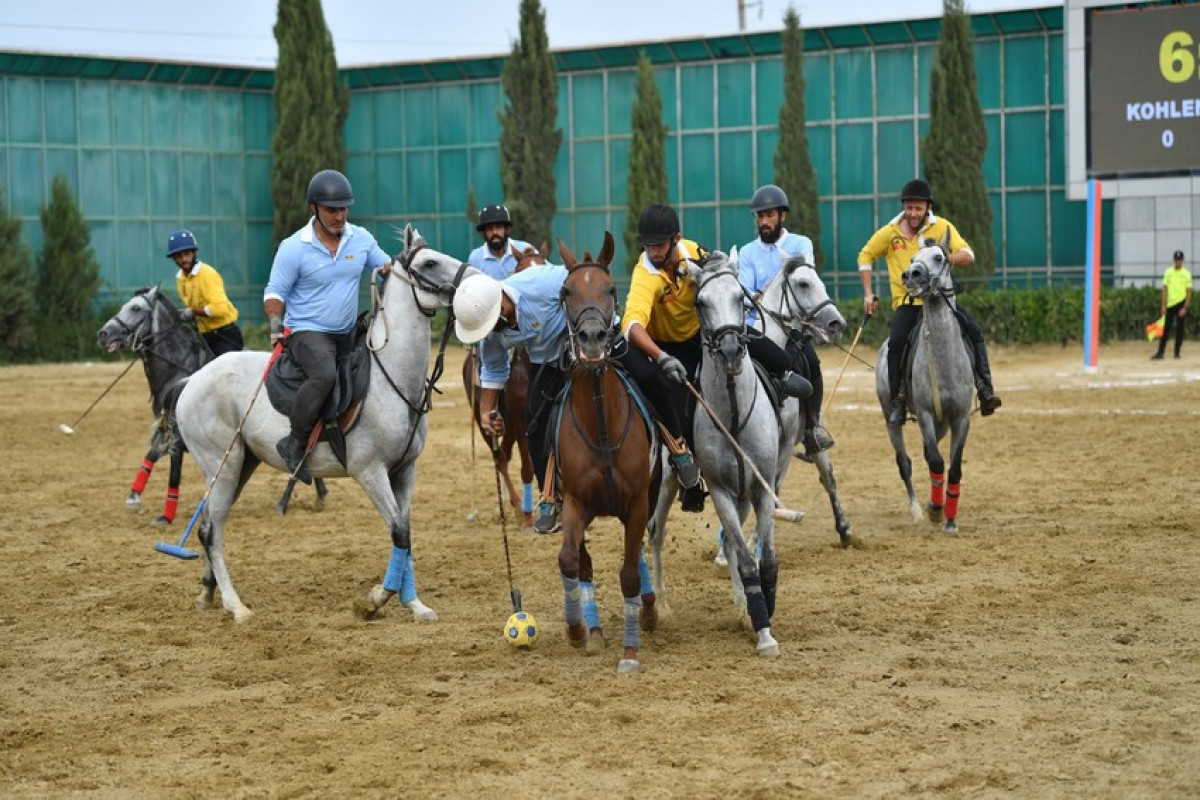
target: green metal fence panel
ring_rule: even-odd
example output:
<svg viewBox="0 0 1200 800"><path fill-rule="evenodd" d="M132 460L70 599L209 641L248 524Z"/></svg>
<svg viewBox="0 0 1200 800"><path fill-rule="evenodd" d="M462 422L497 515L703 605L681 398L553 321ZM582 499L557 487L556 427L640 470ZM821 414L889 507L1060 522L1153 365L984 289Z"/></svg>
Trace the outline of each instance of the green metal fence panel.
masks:
<svg viewBox="0 0 1200 800"><path fill-rule="evenodd" d="M876 218L874 202L869 200L843 200L834 203L834 212L836 216L836 245L825 252L832 254L835 259L835 267L839 270L852 270L856 268L858 254L872 234L888 220ZM882 289L885 297L887 281L886 276L881 281L877 276L875 285L877 292ZM874 266L876 270L885 271L882 260Z"/></svg>
<svg viewBox="0 0 1200 800"><path fill-rule="evenodd" d="M60 176L65 178L68 187L74 197L78 198L80 192L79 169L79 161L80 155L77 150L68 148L46 148L45 153L45 182L48 198L53 179Z"/></svg>
<svg viewBox="0 0 1200 800"><path fill-rule="evenodd" d="M756 152L756 176L754 181L755 187L767 183L776 182L774 166L774 157L779 141L779 133L777 128L758 130L755 134ZM811 150L811 136L812 128L808 128Z"/></svg>
<svg viewBox="0 0 1200 800"><path fill-rule="evenodd" d="M1001 48L999 40L975 42L974 52L979 101L985 112L1002 107L1001 82Z"/></svg>
<svg viewBox="0 0 1200 800"><path fill-rule="evenodd" d="M780 110L784 95L783 61L779 58L769 58L755 61L754 69L755 124L774 126L778 124ZM806 101L808 113L812 113L812 101ZM811 84L807 91L811 92Z"/></svg>
<svg viewBox="0 0 1200 800"><path fill-rule="evenodd" d="M43 106L42 110L45 120L45 141L49 144L73 145L78 143L75 86L72 81L46 80L43 85Z"/></svg>
<svg viewBox="0 0 1200 800"><path fill-rule="evenodd" d="M271 182L270 159L268 155L248 153L243 160L243 194L245 198L247 216L254 219L272 221L274 210Z"/></svg>
<svg viewBox="0 0 1200 800"><path fill-rule="evenodd" d="M1086 242L1087 230L1087 208L1085 203L1067 201L1064 189L1052 189L1050 193L1050 213L1052 233L1050 263L1055 266L1084 266L1084 260L1081 256L1080 244Z"/></svg>
<svg viewBox="0 0 1200 800"><path fill-rule="evenodd" d="M915 96L912 90L915 65L915 54L911 47L881 49L875 52L875 83L877 95L877 112L880 117L901 116L912 116L915 111Z"/></svg>
<svg viewBox="0 0 1200 800"><path fill-rule="evenodd" d="M188 92L180 91L181 128L181 142L184 147L196 149L208 149L214 146L209 92Z"/></svg>
<svg viewBox="0 0 1200 800"><path fill-rule="evenodd" d="M877 149L879 189L886 192L891 187L898 189L917 174L917 154L918 146L913 119L897 122L879 122L878 127Z"/></svg>
<svg viewBox="0 0 1200 800"><path fill-rule="evenodd" d="M437 87L436 94L438 141L439 145L458 145L465 144L470 130L469 120L471 103L469 87L462 84L444 84Z"/></svg>
<svg viewBox="0 0 1200 800"><path fill-rule="evenodd" d="M476 143L497 141L500 134L499 112L501 107L501 88L497 81L471 83L471 141Z"/></svg>
<svg viewBox="0 0 1200 800"><path fill-rule="evenodd" d="M271 135L274 124L274 109L271 95L262 93L242 94L242 108L244 131L243 148L252 151L269 152L271 145Z"/></svg>
<svg viewBox="0 0 1200 800"><path fill-rule="evenodd" d="M115 212L115 205L113 155L110 150L100 150L86 149L81 152L81 169L78 200L80 208L85 217L112 216Z"/></svg>
<svg viewBox="0 0 1200 800"><path fill-rule="evenodd" d="M241 218L246 214L246 200L243 188L243 157L239 154L220 153L212 155L212 167L213 183L212 206L205 212L221 216Z"/></svg>
<svg viewBox="0 0 1200 800"><path fill-rule="evenodd" d="M599 136L605 135L605 123L606 115L603 74L598 72L574 76L571 82L572 89L571 102L571 135L576 138Z"/></svg>
<svg viewBox="0 0 1200 800"><path fill-rule="evenodd" d="M90 232L90 244L99 265L113 265L118 262L117 251L116 228L115 223L109 220L90 220L89 224Z"/></svg>
<svg viewBox="0 0 1200 800"><path fill-rule="evenodd" d="M111 284L115 287L132 287L140 283L147 285L152 282L144 272L144 266L155 262L155 256L162 260L160 278L165 286L173 279L175 269L168 269L168 263L173 267L173 263L162 257L164 251L153 246L152 228L148 220L140 219L130 219L116 223L116 257L114 263L102 265L105 273L109 275Z"/></svg>
<svg viewBox="0 0 1200 800"><path fill-rule="evenodd" d="M827 197L833 194L834 177L833 156L833 130L831 126L824 125L815 127L809 126L807 130L811 161L817 176L818 194Z"/></svg>
<svg viewBox="0 0 1200 800"><path fill-rule="evenodd" d="M376 122L375 107L376 99L383 93L379 92L351 93L348 113L343 131L343 142L347 152L369 152L375 149L375 126Z"/></svg>
<svg viewBox="0 0 1200 800"><path fill-rule="evenodd" d="M444 214L460 214L465 212L469 177L468 155L466 150L462 148L439 150L438 163L438 211Z"/></svg>
<svg viewBox="0 0 1200 800"><path fill-rule="evenodd" d="M1006 214L1008 234L1002 241L1006 255L1005 264L1009 267L1029 267L1045 265L1047 261L1047 201L1043 191L1011 192L1006 195Z"/></svg>
<svg viewBox="0 0 1200 800"><path fill-rule="evenodd" d="M1059 105L1065 102L1064 82L1065 78L1065 69L1056 65L1064 65L1063 48L1063 35L1051 33L1048 37L1048 56L1047 61L1049 82L1049 100L1051 104Z"/></svg>
<svg viewBox="0 0 1200 800"><path fill-rule="evenodd" d="M608 148L610 192L609 203L621 213L627 207L628 199L629 155L632 140L628 138L610 139Z"/></svg>
<svg viewBox="0 0 1200 800"><path fill-rule="evenodd" d="M681 195L679 168L679 136L668 136L664 143L664 159L666 164L668 197L663 200L668 203L678 203Z"/></svg>
<svg viewBox="0 0 1200 800"><path fill-rule="evenodd" d="M79 140L81 144L92 146L104 146L112 144L113 120L112 96L109 85L103 83L87 82L79 86Z"/></svg>
<svg viewBox="0 0 1200 800"><path fill-rule="evenodd" d="M984 114L984 124L988 142L982 166L984 185L990 187L998 187L1002 185L1001 161L1002 146L1001 129L1002 119L1000 114Z"/></svg>
<svg viewBox="0 0 1200 800"><path fill-rule="evenodd" d="M115 189L122 216L142 216L150 214L146 151L142 150L119 150L114 153Z"/></svg>
<svg viewBox="0 0 1200 800"><path fill-rule="evenodd" d="M693 206L683 208L681 216L681 225L683 237L697 242L709 248L714 248L718 233L717 230L716 211L713 206Z"/></svg>
<svg viewBox="0 0 1200 800"><path fill-rule="evenodd" d="M1049 112L1049 134L1047 140L1047 144L1049 151L1049 182L1057 184L1065 183L1064 177L1066 173L1066 155L1065 112L1060 109L1054 109Z"/></svg>
<svg viewBox="0 0 1200 800"><path fill-rule="evenodd" d="M757 235L753 215L747 203L721 205L718 213L719 227L719 239L713 241L712 246L729 254L733 246L741 247L748 242L753 241Z"/></svg>
<svg viewBox="0 0 1200 800"><path fill-rule="evenodd" d="M806 121L829 121L833 119L833 77L832 54L825 53L805 56L803 66L806 84L805 99Z"/></svg>
<svg viewBox="0 0 1200 800"><path fill-rule="evenodd" d="M182 182L182 210L184 218L198 218L211 215L213 207L211 160L207 154L195 154L184 152L180 157Z"/></svg>
<svg viewBox="0 0 1200 800"><path fill-rule="evenodd" d="M873 194L875 190L872 164L873 160L872 155L875 145L871 124L865 124L847 124L838 126L835 139L836 153L836 192L842 195Z"/></svg>
<svg viewBox="0 0 1200 800"><path fill-rule="evenodd" d="M632 111L636 96L636 70L615 70L608 73L606 94L608 121L608 131L610 135L622 135L631 133Z"/></svg>
<svg viewBox="0 0 1200 800"><path fill-rule="evenodd" d="M1046 183L1047 141L1046 112L1011 113L1007 115L1005 138L1005 181L1008 186L1029 186Z"/></svg>
<svg viewBox="0 0 1200 800"><path fill-rule="evenodd" d="M582 258L585 252L590 252L595 257L603 246L605 232L610 230L608 213L604 212L579 212L574 215L574 239L575 245L573 251L577 257ZM541 243L534 243L536 246Z"/></svg>
<svg viewBox="0 0 1200 800"><path fill-rule="evenodd" d="M842 51L834 54L835 96L836 117L840 120L872 117L874 112L873 105L872 88L871 56L870 51Z"/></svg>
<svg viewBox="0 0 1200 800"><path fill-rule="evenodd" d="M385 190L379 183L378 175L374 169L374 157L368 153L349 153L346 157L343 171L353 188L355 201L351 213L352 220L368 218L378 215L377 195Z"/></svg>
<svg viewBox="0 0 1200 800"><path fill-rule="evenodd" d="M918 80L917 84L918 108L920 114L928 114L930 109L930 77L936 53L933 45L917 45L916 52L918 64Z"/></svg>
<svg viewBox="0 0 1200 800"><path fill-rule="evenodd" d="M149 134L149 142L152 147L169 148L177 147L179 143L179 126L178 91L172 88L160 87L148 88L147 103Z"/></svg>
<svg viewBox="0 0 1200 800"><path fill-rule="evenodd" d="M749 198L755 188L753 150L753 135L747 131L732 132L719 135L719 192L722 200Z"/></svg>
<svg viewBox="0 0 1200 800"><path fill-rule="evenodd" d="M405 146L415 146L426 143L433 136L423 137L422 143L416 143L406 140L406 116L408 105L406 101L406 91L394 90L373 93L374 101L370 109L369 127L371 134L371 150L389 152L396 151ZM366 119L363 126L367 126Z"/></svg>
<svg viewBox="0 0 1200 800"><path fill-rule="evenodd" d="M404 136L403 140L405 147L427 147L435 144L437 130L436 109L433 88L424 86L407 89L403 94L404 102L402 114Z"/></svg>
<svg viewBox="0 0 1200 800"><path fill-rule="evenodd" d="M477 206L481 207L489 203L498 202L502 197L499 160L499 151L497 146L473 148L470 154L471 172L471 185L474 190Z"/></svg>
<svg viewBox="0 0 1200 800"><path fill-rule="evenodd" d="M753 94L748 90L752 85L752 65L748 62L738 62L730 64L723 64L718 67L718 126L724 128L739 127L753 124L754 118L752 104Z"/></svg>
<svg viewBox="0 0 1200 800"><path fill-rule="evenodd" d="M579 141L575 146L573 169L574 201L571 205L575 208L594 208L606 206L607 173L604 141Z"/></svg>
<svg viewBox="0 0 1200 800"><path fill-rule="evenodd" d="M28 78L8 78L8 102L7 115L9 122L11 142L18 144L40 144L44 141L43 128L42 95L40 80Z"/></svg>
<svg viewBox="0 0 1200 800"><path fill-rule="evenodd" d="M683 185L682 201L688 203L713 201L716 197L716 179L714 138L711 133L684 135L682 146L682 155L685 174Z"/></svg>
<svg viewBox="0 0 1200 800"><path fill-rule="evenodd" d="M679 67L681 93L680 98L681 119L680 126L683 131L690 131L711 129L714 123L713 106L713 69L712 65L692 66Z"/></svg>
<svg viewBox="0 0 1200 800"><path fill-rule="evenodd" d="M148 155L149 159L150 196L151 206L155 211L156 216L170 218L181 215L180 198L180 171L179 156L177 152L161 151L150 151Z"/></svg>
<svg viewBox="0 0 1200 800"><path fill-rule="evenodd" d="M436 194L437 188L435 150L411 150L406 153L405 167L406 177L405 185L407 213L414 215L433 214L436 210Z"/></svg>
<svg viewBox="0 0 1200 800"><path fill-rule="evenodd" d="M1046 102L1046 84L1045 39L1041 36L1032 36L1004 40L1004 85L1005 105L1011 107L1042 105Z"/></svg>
<svg viewBox="0 0 1200 800"><path fill-rule="evenodd" d="M8 114L8 79L0 75L0 141L7 145L11 140L9 127L7 122ZM4 162L1 158L0 162Z"/></svg>
<svg viewBox="0 0 1200 800"><path fill-rule="evenodd" d="M387 217L402 216L405 210L404 169L404 158L402 154L389 152L377 155L374 160L374 171L377 181L375 211L378 216ZM465 211L465 202L460 210Z"/></svg>
<svg viewBox="0 0 1200 800"><path fill-rule="evenodd" d="M144 87L119 84L113 87L113 112L114 142L117 146L128 147L144 147L148 141L146 101L146 93Z"/></svg>
<svg viewBox="0 0 1200 800"><path fill-rule="evenodd" d="M572 190L571 159L570 155L573 149L565 141L559 149L554 166L556 206L560 208L572 208Z"/></svg>
<svg viewBox="0 0 1200 800"><path fill-rule="evenodd" d="M570 127L569 104L566 99L570 96L570 84L571 76L560 72L557 82L557 95L555 128L563 133L565 137L569 135ZM507 97L502 102L503 107L507 105Z"/></svg>
<svg viewBox="0 0 1200 800"><path fill-rule="evenodd" d="M676 132L680 129L676 111L678 94L676 83L676 69L671 66L655 68L655 77L662 103L663 113L663 121L667 125L669 133Z"/></svg>

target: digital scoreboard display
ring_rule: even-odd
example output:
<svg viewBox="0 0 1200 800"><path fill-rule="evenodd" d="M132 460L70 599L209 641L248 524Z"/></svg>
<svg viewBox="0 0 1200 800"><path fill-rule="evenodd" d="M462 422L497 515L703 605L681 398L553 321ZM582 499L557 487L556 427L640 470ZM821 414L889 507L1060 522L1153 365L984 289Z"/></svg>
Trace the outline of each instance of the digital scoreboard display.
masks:
<svg viewBox="0 0 1200 800"><path fill-rule="evenodd" d="M1186 174L1200 171L1200 3L1116 10L1094 9L1087 17L1088 169L1089 177L1112 177L1124 175Z"/></svg>

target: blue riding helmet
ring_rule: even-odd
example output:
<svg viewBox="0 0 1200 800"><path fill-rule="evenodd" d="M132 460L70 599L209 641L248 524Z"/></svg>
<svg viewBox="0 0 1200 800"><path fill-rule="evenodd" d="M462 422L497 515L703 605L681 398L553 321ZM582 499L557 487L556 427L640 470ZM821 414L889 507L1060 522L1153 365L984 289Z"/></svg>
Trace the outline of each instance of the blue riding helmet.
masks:
<svg viewBox="0 0 1200 800"><path fill-rule="evenodd" d="M198 246L194 234L190 231L185 229L174 232L168 237L166 257L171 257L177 253L189 251L198 251Z"/></svg>

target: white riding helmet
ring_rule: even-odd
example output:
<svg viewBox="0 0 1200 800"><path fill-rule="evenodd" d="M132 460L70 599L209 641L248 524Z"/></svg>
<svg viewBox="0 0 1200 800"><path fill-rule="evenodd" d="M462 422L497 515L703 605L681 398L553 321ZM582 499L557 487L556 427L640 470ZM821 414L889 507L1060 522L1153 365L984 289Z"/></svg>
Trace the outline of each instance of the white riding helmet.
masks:
<svg viewBox="0 0 1200 800"><path fill-rule="evenodd" d="M482 340L493 330L501 312L502 294L500 283L486 274L475 274L464 279L455 292L453 303L453 310L455 317L455 332L458 339L465 344L471 344Z"/></svg>

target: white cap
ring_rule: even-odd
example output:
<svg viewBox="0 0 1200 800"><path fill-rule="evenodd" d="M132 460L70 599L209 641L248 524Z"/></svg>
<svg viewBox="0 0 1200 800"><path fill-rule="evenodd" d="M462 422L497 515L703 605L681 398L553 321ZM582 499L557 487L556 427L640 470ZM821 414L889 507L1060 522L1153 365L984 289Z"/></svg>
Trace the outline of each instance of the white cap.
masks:
<svg viewBox="0 0 1200 800"><path fill-rule="evenodd" d="M465 344L471 344L482 340L493 330L501 312L502 291L499 282L485 274L475 274L465 278L456 290L452 306L455 317L455 332L458 339Z"/></svg>

